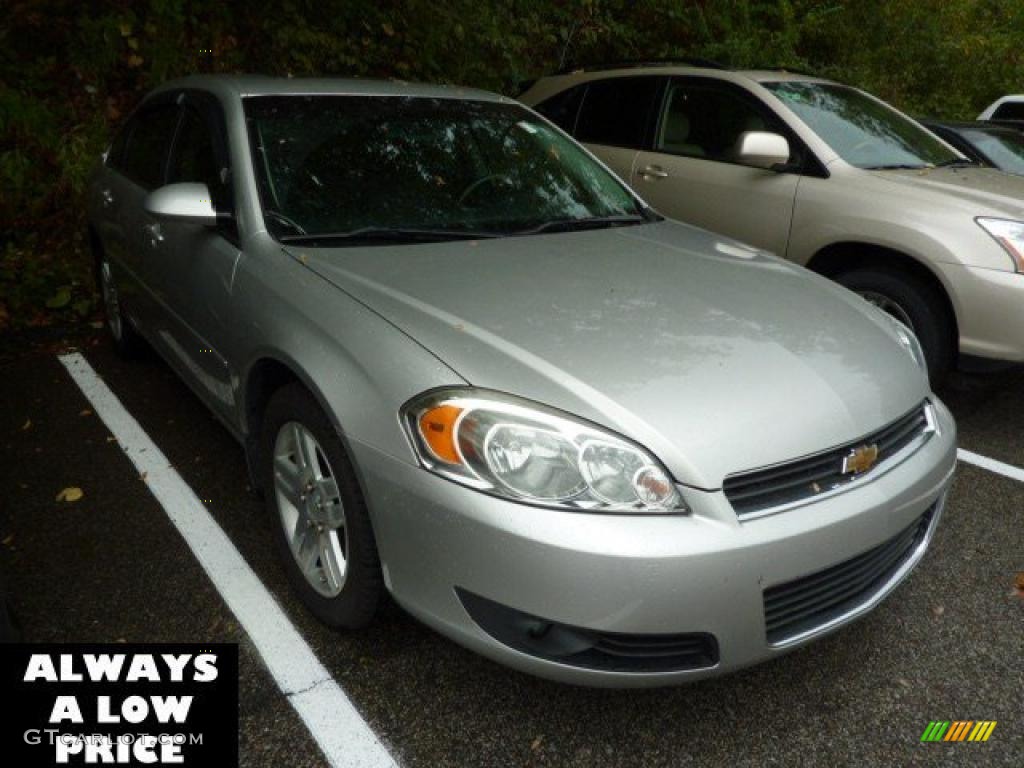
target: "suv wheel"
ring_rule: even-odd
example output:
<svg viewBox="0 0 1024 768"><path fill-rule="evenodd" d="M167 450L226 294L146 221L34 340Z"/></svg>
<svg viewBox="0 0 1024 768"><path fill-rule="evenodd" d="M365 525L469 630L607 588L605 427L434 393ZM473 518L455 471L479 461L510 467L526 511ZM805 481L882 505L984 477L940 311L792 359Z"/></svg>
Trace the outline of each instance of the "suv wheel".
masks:
<svg viewBox="0 0 1024 768"><path fill-rule="evenodd" d="M274 538L290 582L307 608L324 623L333 627L355 629L370 624L382 592L381 569L369 515L353 469L338 435L310 393L298 384L284 386L271 397L264 420L260 455L262 484Z"/></svg>
<svg viewBox="0 0 1024 768"><path fill-rule="evenodd" d="M97 259L96 268L96 278L103 302L108 332L117 353L124 358L135 357L142 345L142 339L127 318L123 315L120 298L113 275L112 268L106 256L101 254Z"/></svg>
<svg viewBox="0 0 1024 768"><path fill-rule="evenodd" d="M934 382L951 368L955 353L954 347L955 335L952 319L941 297L932 286L910 273L878 267L867 267L840 274L835 277L836 281L902 322L914 332L921 344L928 366L930 378Z"/></svg>

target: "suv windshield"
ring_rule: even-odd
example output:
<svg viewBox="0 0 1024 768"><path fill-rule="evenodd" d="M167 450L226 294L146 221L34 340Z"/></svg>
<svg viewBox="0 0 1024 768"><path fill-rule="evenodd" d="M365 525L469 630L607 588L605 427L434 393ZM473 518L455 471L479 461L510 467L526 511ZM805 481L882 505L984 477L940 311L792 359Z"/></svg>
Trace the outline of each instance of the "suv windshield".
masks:
<svg viewBox="0 0 1024 768"><path fill-rule="evenodd" d="M1024 135L1016 132L996 129L978 128L968 128L961 131L962 136L998 168L1016 174L1024 174Z"/></svg>
<svg viewBox="0 0 1024 768"><path fill-rule="evenodd" d="M846 162L864 169L915 168L951 164L962 159L937 138L885 104L858 90L843 85L809 82L770 82L763 85L802 120Z"/></svg>
<svg viewBox="0 0 1024 768"><path fill-rule="evenodd" d="M512 104L418 97L308 96L247 97L245 111L266 227L280 240L315 243L416 242L624 225L646 221L648 216L624 186L569 139L527 110Z"/></svg>

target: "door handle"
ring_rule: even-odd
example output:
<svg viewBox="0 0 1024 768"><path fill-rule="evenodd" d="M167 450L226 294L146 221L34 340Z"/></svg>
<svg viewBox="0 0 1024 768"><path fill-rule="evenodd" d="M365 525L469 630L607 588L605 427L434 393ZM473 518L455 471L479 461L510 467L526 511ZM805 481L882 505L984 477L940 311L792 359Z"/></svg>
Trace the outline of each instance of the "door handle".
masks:
<svg viewBox="0 0 1024 768"><path fill-rule="evenodd" d="M151 247L155 248L164 241L164 236L162 233L159 223L150 223L143 226L145 230L148 234Z"/></svg>
<svg viewBox="0 0 1024 768"><path fill-rule="evenodd" d="M114 202L114 196L112 192L109 188L104 188L100 193L103 207L110 207Z"/></svg>
<svg viewBox="0 0 1024 768"><path fill-rule="evenodd" d="M638 175L645 178L652 179L663 179L668 177L670 174L659 166L654 165L650 165L638 171Z"/></svg>

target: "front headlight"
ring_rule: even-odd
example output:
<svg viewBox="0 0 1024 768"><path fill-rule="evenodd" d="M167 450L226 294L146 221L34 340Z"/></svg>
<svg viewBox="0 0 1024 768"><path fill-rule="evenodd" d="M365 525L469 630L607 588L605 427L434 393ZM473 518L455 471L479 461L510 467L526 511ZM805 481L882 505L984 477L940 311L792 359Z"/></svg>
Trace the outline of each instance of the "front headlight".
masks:
<svg viewBox="0 0 1024 768"><path fill-rule="evenodd" d="M643 449L607 431L573 419L553 409L508 395L469 389L452 389L428 393L410 402L403 408L402 417L422 466L440 475L483 492L542 506L578 510L639 513L689 512L674 483L662 464Z"/></svg>
<svg viewBox="0 0 1024 768"><path fill-rule="evenodd" d="M1010 257L1017 272L1024 272L1024 222L1020 221L980 217L975 220L991 237L997 241Z"/></svg>

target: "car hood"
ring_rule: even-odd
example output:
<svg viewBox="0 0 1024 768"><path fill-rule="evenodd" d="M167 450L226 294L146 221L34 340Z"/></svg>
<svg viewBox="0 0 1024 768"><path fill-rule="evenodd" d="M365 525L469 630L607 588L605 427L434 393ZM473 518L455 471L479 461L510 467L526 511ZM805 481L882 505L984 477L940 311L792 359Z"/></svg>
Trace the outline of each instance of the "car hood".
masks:
<svg viewBox="0 0 1024 768"><path fill-rule="evenodd" d="M668 221L627 228L461 242L363 248L287 248L294 257L418 341L472 385L511 393L553 406L624 434L656 453L680 482L702 488L719 488L725 475L796 458L857 439L906 413L927 395L926 379L885 318L860 299L802 268L703 231Z"/></svg>
<svg viewBox="0 0 1024 768"><path fill-rule="evenodd" d="M969 208L972 215L984 215L990 212L1022 218L1024 214L1024 177L1005 173L996 169L979 167L961 168L934 168L922 170L869 171L876 178L894 184L951 196Z"/></svg>

